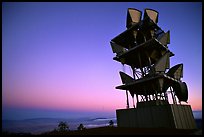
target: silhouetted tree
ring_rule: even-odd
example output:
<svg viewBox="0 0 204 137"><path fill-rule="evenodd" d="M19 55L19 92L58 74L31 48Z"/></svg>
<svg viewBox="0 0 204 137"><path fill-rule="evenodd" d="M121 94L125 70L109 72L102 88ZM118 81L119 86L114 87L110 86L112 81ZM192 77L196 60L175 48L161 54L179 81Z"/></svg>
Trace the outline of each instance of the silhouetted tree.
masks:
<svg viewBox="0 0 204 137"><path fill-rule="evenodd" d="M62 121L58 124L58 131L68 131L69 129L69 127L67 123Z"/></svg>
<svg viewBox="0 0 204 137"><path fill-rule="evenodd" d="M109 122L109 126L112 127L114 126L114 123L111 119Z"/></svg>
<svg viewBox="0 0 204 137"><path fill-rule="evenodd" d="M86 129L83 124L80 124L77 129L80 130L82 130Z"/></svg>

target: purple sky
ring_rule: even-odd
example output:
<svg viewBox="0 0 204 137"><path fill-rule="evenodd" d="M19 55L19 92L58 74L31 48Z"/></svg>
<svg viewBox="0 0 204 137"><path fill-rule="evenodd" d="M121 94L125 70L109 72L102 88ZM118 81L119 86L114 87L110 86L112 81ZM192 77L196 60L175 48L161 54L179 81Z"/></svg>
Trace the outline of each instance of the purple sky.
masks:
<svg viewBox="0 0 204 137"><path fill-rule="evenodd" d="M41 3L24 2L10 3L2 3L2 109L3 119L13 119L33 117L49 117L61 115L66 115L70 112L79 112L99 114L110 114L115 115L115 110L126 106L126 99L125 92L115 89L115 87L121 84L119 73L122 69L121 64L111 59L115 56L112 52L109 41L119 34L126 30L126 22L127 8L136 8L143 12L145 8L151 8L159 11L159 20L158 24L165 32L170 30L171 40L168 48L176 55L171 58L171 67L180 63L184 63L184 76L182 80L187 83L189 92L189 103L193 110L202 110L202 10L202 3L187 3L167 3L169 2L159 3L154 2L152 3L138 2L132 3L124 2L110 3L102 3L98 2L92 3L73 3L69 2L65 3ZM125 70L129 71L128 66Z"/></svg>

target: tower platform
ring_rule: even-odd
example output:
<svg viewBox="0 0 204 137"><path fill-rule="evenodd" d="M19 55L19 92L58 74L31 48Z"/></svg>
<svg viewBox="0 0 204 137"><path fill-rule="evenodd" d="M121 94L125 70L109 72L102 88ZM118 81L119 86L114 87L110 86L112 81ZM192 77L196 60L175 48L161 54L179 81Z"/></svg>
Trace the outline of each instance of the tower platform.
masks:
<svg viewBox="0 0 204 137"><path fill-rule="evenodd" d="M158 104L151 103L151 105L146 105L142 103L148 103L146 102L139 102L137 108L123 109L117 109L116 111L117 119L117 123L118 127L125 127L146 128L163 128L184 129L197 129L196 124L193 115L192 110L190 105L170 104L156 105Z"/></svg>

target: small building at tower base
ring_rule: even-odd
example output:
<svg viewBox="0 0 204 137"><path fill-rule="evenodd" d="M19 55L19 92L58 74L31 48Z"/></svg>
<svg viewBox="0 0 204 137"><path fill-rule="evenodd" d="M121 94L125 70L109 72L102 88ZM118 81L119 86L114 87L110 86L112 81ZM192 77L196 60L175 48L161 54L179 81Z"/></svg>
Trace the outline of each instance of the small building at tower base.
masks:
<svg viewBox="0 0 204 137"><path fill-rule="evenodd" d="M192 112L191 106L189 105L170 104L167 104L163 105L157 105L145 106L136 108L122 109L118 109L116 110L117 122L117 126L120 127L126 127L145 128L165 128L184 129L197 129L196 125Z"/></svg>

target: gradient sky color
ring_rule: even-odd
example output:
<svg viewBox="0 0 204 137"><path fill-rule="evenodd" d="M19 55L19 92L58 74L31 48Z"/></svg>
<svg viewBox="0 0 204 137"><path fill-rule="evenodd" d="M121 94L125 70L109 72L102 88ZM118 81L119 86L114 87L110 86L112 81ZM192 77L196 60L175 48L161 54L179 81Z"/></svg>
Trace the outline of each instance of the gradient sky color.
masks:
<svg viewBox="0 0 204 137"><path fill-rule="evenodd" d="M171 40L168 48L176 55L170 59L170 65L173 66L180 63L184 63L184 76L182 80L187 83L189 92L189 98L188 102L191 106L193 110L202 110L202 10L202 2L185 3L169 2L116 2L118 3L110 2L105 3L97 2L79 2L75 3L69 2L64 3L50 2L30 3L22 2L4 2L2 5L2 109L2 119L18 119L38 117L68 116L68 113L77 114L74 112L95 113L103 113L115 115L115 109L126 108L126 99L125 92L115 89L115 87L121 84L119 73L122 69L121 64L111 59L115 56L112 52L109 41L119 34L126 30L126 20L127 8L135 8L144 11L145 8L151 8L159 11L159 20L158 24L165 32L170 30ZM130 71L127 66L125 71ZM132 106L132 99L130 103Z"/></svg>

